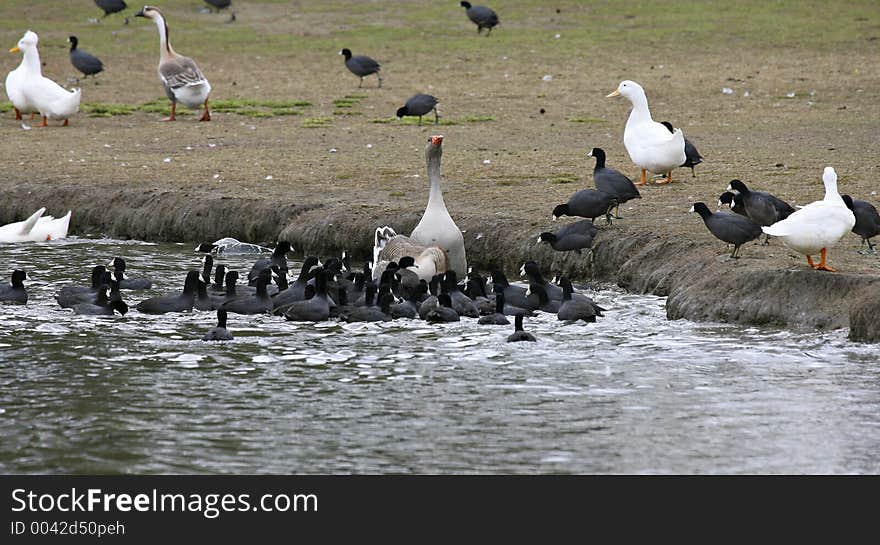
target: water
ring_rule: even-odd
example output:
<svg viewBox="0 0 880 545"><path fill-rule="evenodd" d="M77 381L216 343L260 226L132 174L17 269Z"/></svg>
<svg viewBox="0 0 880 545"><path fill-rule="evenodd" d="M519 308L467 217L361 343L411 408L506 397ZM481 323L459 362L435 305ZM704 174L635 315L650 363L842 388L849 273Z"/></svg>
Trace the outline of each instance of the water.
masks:
<svg viewBox="0 0 880 545"><path fill-rule="evenodd" d="M148 316L133 310L124 318L80 317L58 307L51 295L71 279L86 284L91 267L119 255L127 260L130 276L151 276L158 285L150 292L123 292L130 305L156 293L180 289L187 268L201 268L191 245L72 239L47 243L0 245L0 269L7 278L14 267L28 269L30 300L26 307L0 306L0 469L2 473L754 473L880 473L880 370L877 346L848 343L845 332L807 333L665 320L664 298L603 291L594 298L610 312L595 325L564 325L548 314L528 321L525 327L539 338L537 343L505 343L513 327L477 326L474 321L432 326L408 321L370 325L294 324L277 317L229 315L233 343L213 344L197 340L216 322L214 313ZM249 269L252 257L220 258L244 273Z"/></svg>

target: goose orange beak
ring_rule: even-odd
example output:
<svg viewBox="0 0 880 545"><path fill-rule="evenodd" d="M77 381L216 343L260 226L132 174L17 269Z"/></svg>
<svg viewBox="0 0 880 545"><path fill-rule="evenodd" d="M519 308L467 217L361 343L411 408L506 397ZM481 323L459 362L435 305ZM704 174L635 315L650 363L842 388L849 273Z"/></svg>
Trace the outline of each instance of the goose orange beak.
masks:
<svg viewBox="0 0 880 545"><path fill-rule="evenodd" d="M606 98L610 98L620 96L620 92L617 90L616 90L611 93L607 95L606 94Z"/></svg>
<svg viewBox="0 0 880 545"><path fill-rule="evenodd" d="M19 46L18 48L17 46L10 49L9 50L10 53L16 53L20 51Z"/></svg>

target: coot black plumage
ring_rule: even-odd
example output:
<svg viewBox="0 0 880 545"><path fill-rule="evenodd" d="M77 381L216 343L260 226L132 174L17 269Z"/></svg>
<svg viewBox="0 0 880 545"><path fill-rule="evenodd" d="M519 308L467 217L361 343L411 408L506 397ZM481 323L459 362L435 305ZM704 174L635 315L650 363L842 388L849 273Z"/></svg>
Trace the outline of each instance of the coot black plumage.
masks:
<svg viewBox="0 0 880 545"><path fill-rule="evenodd" d="M119 12L127 8L127 4L122 0L95 0L95 4L104 11L104 18L111 14Z"/></svg>
<svg viewBox="0 0 880 545"><path fill-rule="evenodd" d="M338 53L344 56L346 67L354 74L360 78L359 88L362 87L364 77L372 74L376 74L378 79L378 88L382 86L382 78L380 73L380 64L369 56L363 55L352 55L351 49L345 48Z"/></svg>
<svg viewBox="0 0 880 545"><path fill-rule="evenodd" d="M148 278L126 278L125 273L127 266L125 260L120 257L115 257L107 266L113 268L116 281L119 282L119 287L122 289L141 290L152 288L152 281Z"/></svg>
<svg viewBox="0 0 880 545"><path fill-rule="evenodd" d="M233 340L233 335L227 330L227 312L222 309L217 309L217 319L218 321L217 326L209 330L202 338L203 341L226 341Z"/></svg>
<svg viewBox="0 0 880 545"><path fill-rule="evenodd" d="M554 221L563 216L578 216L587 218L592 221L598 217L604 215L608 225L612 223L611 209L617 205L617 199L612 195L599 190L587 189L583 189L573 194L566 203L558 205L553 209L552 217Z"/></svg>
<svg viewBox="0 0 880 545"><path fill-rule="evenodd" d="M0 303L17 304L26 304L28 299L28 295L23 282L29 279L25 270L14 270L11 276L11 284L7 285L0 285Z"/></svg>
<svg viewBox="0 0 880 545"><path fill-rule="evenodd" d="M285 271L289 271L286 254L293 251L293 249L288 241L280 241L276 246L270 258L261 258L255 262L248 274L248 284L254 287L261 271L274 265Z"/></svg>
<svg viewBox="0 0 880 545"><path fill-rule="evenodd" d="M273 311L273 302L267 291L267 287L271 280L273 274L271 269L267 268L261 271L258 277L256 287L256 294L251 297L243 297L234 299L226 302L220 308L228 312L233 313L249 315L266 313Z"/></svg>
<svg viewBox="0 0 880 545"><path fill-rule="evenodd" d="M767 192L750 190L741 180L735 179L730 181L727 191L735 191L742 196L742 202L747 215L754 222L764 226L768 226L784 219L794 212L794 208L784 201Z"/></svg>
<svg viewBox="0 0 880 545"><path fill-rule="evenodd" d="M214 281L209 287L209 291L214 294L224 294L226 290L225 285L226 266L222 264L218 264L215 269L214 277Z"/></svg>
<svg viewBox="0 0 880 545"><path fill-rule="evenodd" d="M504 312L505 302L503 288L499 285L497 286L495 296L495 312L481 317L480 317L477 324L486 325L509 325L509 322L506 317Z"/></svg>
<svg viewBox="0 0 880 545"><path fill-rule="evenodd" d="M441 293L438 297L438 301L439 305L428 312L424 320L430 323L444 323L460 321L459 315L452 307L452 301L448 293Z"/></svg>
<svg viewBox="0 0 880 545"><path fill-rule="evenodd" d="M734 244L734 249L730 257L736 258L740 246L745 243L758 238L762 232L761 227L747 217L728 212L719 212L713 213L703 202L693 203L691 211L696 212L700 215L709 231L717 238L729 244Z"/></svg>
<svg viewBox="0 0 880 545"><path fill-rule="evenodd" d="M488 29L487 37L490 35L493 27L498 25L499 19L496 13L491 9L485 6L472 6L470 2L465 1L461 1L460 5L466 9L466 14L471 21L477 25L478 35L484 28Z"/></svg>
<svg viewBox="0 0 880 545"><path fill-rule="evenodd" d="M127 313L129 308L127 304L120 299L111 299L108 294L109 288L106 286L102 286L98 293L97 299L95 303L86 302L73 305L72 308L75 314L86 315L114 315L116 311L123 316Z"/></svg>
<svg viewBox="0 0 880 545"><path fill-rule="evenodd" d="M140 302L136 305L136 309L141 312L151 314L162 314L172 312L185 312L192 311L194 305L197 286L199 279L199 272L195 270L190 270L187 274L182 292L178 294L172 294L150 298Z"/></svg>
<svg viewBox="0 0 880 545"><path fill-rule="evenodd" d="M591 220L581 220L561 227L556 233L545 232L541 233L538 238L538 242L544 242L549 243L552 248L557 251L574 251L579 254L584 249L588 249L592 246L593 242L599 231L597 227L593 224Z"/></svg>
<svg viewBox="0 0 880 545"><path fill-rule="evenodd" d="M109 285L110 280L109 274L104 266L97 266L93 267L91 275L91 287L72 285L67 285L62 287L54 297L58 303L63 308L69 308L76 304L86 302L93 303L96 301L98 292L102 285Z"/></svg>
<svg viewBox="0 0 880 545"><path fill-rule="evenodd" d="M842 199L854 214L856 222L852 232L858 235L862 238L862 244L867 243L869 252L876 253L875 246L870 240L874 236L880 235L880 215L875 207L870 203L866 201L853 199L848 195L841 195Z"/></svg>
<svg viewBox="0 0 880 545"><path fill-rule="evenodd" d="M520 272L522 276L528 276L530 285L530 290L534 291L535 286L543 287L546 292L549 299L557 301L562 301L563 291L561 287L548 283L543 277L538 264L534 261L528 261L523 264ZM533 308L537 308L533 297L528 298L533 301Z"/></svg>
<svg viewBox="0 0 880 545"><path fill-rule="evenodd" d="M440 102L437 98L431 95L423 94L416 94L407 100L404 106L397 110L396 115L399 119L405 116L419 116L419 126L422 121L422 116L434 110L435 115L435 125L439 123L439 115L435 106Z"/></svg>
<svg viewBox="0 0 880 545"><path fill-rule="evenodd" d="M231 4L231 0L203 0L210 6L218 13L223 9L229 8Z"/></svg>
<svg viewBox="0 0 880 545"><path fill-rule="evenodd" d="M743 202L743 195L726 191L720 195L718 205L720 207L726 205L735 213L740 215L747 216Z"/></svg>
<svg viewBox="0 0 880 545"><path fill-rule="evenodd" d="M527 294L527 289L523 287L511 285L508 280L504 272L499 268L492 268L491 278L497 294L500 285L505 297L506 305L520 308L531 311L534 308L528 299Z"/></svg>
<svg viewBox="0 0 880 545"><path fill-rule="evenodd" d="M573 288L571 283L564 275L559 281L563 291L563 300L557 312L558 319L564 321L573 321L582 320L586 322L595 322L597 316L601 316L602 308L595 304L591 299L584 296L573 299Z"/></svg>
<svg viewBox="0 0 880 545"><path fill-rule="evenodd" d="M215 295L211 296L212 306L212 310L217 310L224 304L227 302L238 298L236 283L239 275L238 271L228 271L225 276L225 291L223 295Z"/></svg>
<svg viewBox="0 0 880 545"><path fill-rule="evenodd" d="M279 310L284 309L284 315L287 320L294 321L323 321L328 319L330 314L330 300L327 291L327 285L332 273L326 270L321 270L316 276L315 293L313 297L307 300L294 302L286 307L279 307L276 311L277 314Z"/></svg>
<svg viewBox="0 0 880 545"><path fill-rule="evenodd" d="M305 289L312 277L313 269L320 264L318 258L314 256L308 256L304 261L297 279L289 285L287 289L280 292L272 299L274 308L278 308L295 302L305 300Z"/></svg>
<svg viewBox="0 0 880 545"><path fill-rule="evenodd" d="M599 148L593 148L586 156L595 158L596 162L593 173L593 179L597 190L604 192L615 197L617 201L615 214L615 218L619 219L619 205L629 201L629 200L642 198L639 191L630 179L619 171L606 166L606 155L603 149Z"/></svg>
<svg viewBox="0 0 880 545"><path fill-rule="evenodd" d="M379 301L379 306L371 304L357 307L349 307L348 311L341 313L339 317L343 321L351 323L356 322L367 322L390 321L392 317L390 308L391 304L394 300L394 296L389 292L384 290L380 292Z"/></svg>
<svg viewBox="0 0 880 545"><path fill-rule="evenodd" d="M207 290L207 284L200 279L197 284L196 295L193 308L200 311L209 311L214 310L214 300L209 297Z"/></svg>
<svg viewBox="0 0 880 545"><path fill-rule="evenodd" d="M788 217L794 210L789 204L769 193L761 191L751 191L741 180L735 179L730 181L727 190L736 192L742 196L742 203L747 216L755 223L761 226L769 226ZM763 243L769 244L769 234Z"/></svg>
<svg viewBox="0 0 880 545"><path fill-rule="evenodd" d="M451 305L458 315L474 318L478 318L480 315L479 311L473 300L463 293L461 291L457 283L457 276L454 270L446 271L443 285L444 290L449 296L451 301Z"/></svg>
<svg viewBox="0 0 880 545"><path fill-rule="evenodd" d="M104 69L102 61L93 55L85 51L78 49L78 38L75 36L71 36L67 39L70 44L69 56L72 65L84 75L84 77L93 76L99 73Z"/></svg>
<svg viewBox="0 0 880 545"><path fill-rule="evenodd" d="M523 315L516 315L515 318L515 332L507 337L507 342L520 342L525 341L532 342L536 342L535 336L523 330Z"/></svg>

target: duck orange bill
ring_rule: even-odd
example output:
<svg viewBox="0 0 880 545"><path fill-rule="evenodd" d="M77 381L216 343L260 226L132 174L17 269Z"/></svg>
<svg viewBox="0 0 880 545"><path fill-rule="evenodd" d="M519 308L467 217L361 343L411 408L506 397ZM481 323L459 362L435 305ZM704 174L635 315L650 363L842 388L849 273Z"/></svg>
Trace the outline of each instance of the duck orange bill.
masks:
<svg viewBox="0 0 880 545"><path fill-rule="evenodd" d="M606 94L606 98L610 98L620 96L620 92L617 90L616 90L611 93L607 95Z"/></svg>
<svg viewBox="0 0 880 545"><path fill-rule="evenodd" d="M437 146L441 145L443 140L443 136L441 135L436 135L431 137L431 141L433 145Z"/></svg>
<svg viewBox="0 0 880 545"><path fill-rule="evenodd" d="M10 53L16 53L20 51L19 46L18 48L17 46L10 49L9 50Z"/></svg>

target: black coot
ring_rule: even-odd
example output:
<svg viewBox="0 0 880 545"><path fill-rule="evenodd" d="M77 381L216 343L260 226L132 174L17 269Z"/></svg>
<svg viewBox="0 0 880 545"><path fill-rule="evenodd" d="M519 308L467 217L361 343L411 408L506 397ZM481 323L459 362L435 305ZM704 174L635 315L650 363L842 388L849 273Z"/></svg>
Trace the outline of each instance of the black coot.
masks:
<svg viewBox="0 0 880 545"><path fill-rule="evenodd" d="M396 115L399 119L405 116L418 116L420 126L422 121L422 116L434 110L435 116L435 125L439 123L439 116L436 107L439 101L436 97L425 94L416 94L407 100L404 106L397 110Z"/></svg>
<svg viewBox="0 0 880 545"><path fill-rule="evenodd" d="M182 293L155 297L142 301L136 305L136 309L141 312L151 314L162 314L172 312L185 312L192 311L194 306L197 287L199 280L199 272L195 270L192 270L187 273Z"/></svg>

